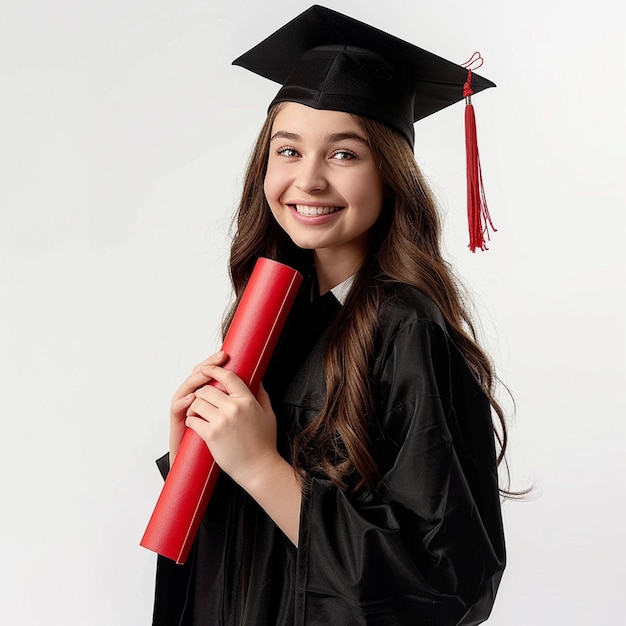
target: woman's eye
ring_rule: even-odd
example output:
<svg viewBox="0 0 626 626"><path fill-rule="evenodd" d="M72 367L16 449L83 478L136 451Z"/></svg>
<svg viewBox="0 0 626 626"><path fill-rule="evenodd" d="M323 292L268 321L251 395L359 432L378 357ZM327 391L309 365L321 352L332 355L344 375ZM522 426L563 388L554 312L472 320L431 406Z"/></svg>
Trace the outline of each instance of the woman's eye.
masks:
<svg viewBox="0 0 626 626"><path fill-rule="evenodd" d="M294 157L298 156L298 152L293 148L291 147L283 147L279 149L278 148L277 153L278 155L288 157Z"/></svg>
<svg viewBox="0 0 626 626"><path fill-rule="evenodd" d="M357 158L355 154L352 152L345 150L339 150L332 154L332 158L339 160L349 160Z"/></svg>

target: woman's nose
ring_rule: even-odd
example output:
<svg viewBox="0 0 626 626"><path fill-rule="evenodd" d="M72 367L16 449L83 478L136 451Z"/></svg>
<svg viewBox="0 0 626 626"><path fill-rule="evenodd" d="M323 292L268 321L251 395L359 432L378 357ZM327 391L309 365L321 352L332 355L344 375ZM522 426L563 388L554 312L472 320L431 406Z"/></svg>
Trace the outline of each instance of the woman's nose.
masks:
<svg viewBox="0 0 626 626"><path fill-rule="evenodd" d="M322 191L327 188L328 183L324 174L323 165L316 159L308 159L302 161L298 170L295 186L301 191L308 193L312 193Z"/></svg>

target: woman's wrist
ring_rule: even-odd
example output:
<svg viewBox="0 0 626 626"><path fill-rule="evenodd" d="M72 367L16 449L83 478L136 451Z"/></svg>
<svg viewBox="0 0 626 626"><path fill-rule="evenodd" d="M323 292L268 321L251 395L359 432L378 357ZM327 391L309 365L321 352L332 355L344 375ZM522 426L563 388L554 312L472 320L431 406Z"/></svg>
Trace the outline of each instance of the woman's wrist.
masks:
<svg viewBox="0 0 626 626"><path fill-rule="evenodd" d="M300 477L293 467L275 451L248 468L239 476L231 476L265 511L281 529L294 545L298 545L300 510L302 498L302 486Z"/></svg>

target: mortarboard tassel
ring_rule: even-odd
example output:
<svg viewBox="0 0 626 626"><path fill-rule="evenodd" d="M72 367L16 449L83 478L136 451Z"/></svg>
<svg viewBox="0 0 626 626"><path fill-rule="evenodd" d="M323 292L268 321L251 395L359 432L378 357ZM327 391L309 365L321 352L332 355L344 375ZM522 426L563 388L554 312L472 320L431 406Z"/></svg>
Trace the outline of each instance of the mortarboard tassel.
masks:
<svg viewBox="0 0 626 626"><path fill-rule="evenodd" d="M483 64L483 60L479 52L475 52L467 63L462 65L468 69L467 81L464 86L463 95L466 99L465 122L466 147L467 185L467 202L469 237L469 247L472 252L478 250L487 250L486 241L490 240L489 233L489 227L494 232L498 232L492 222L487 205L483 182L478 147L475 114L471 99L473 92L471 87L472 75L472 64L475 70Z"/></svg>

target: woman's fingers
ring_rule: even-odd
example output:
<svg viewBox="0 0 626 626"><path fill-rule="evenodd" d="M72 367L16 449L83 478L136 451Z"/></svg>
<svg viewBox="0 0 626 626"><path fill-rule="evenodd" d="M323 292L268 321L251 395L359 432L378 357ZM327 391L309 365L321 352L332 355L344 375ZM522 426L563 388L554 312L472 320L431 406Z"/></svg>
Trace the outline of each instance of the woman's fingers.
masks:
<svg viewBox="0 0 626 626"><path fill-rule="evenodd" d="M194 398L186 412L186 416L195 415L200 417L208 421L213 417L220 415L222 419L236 416L242 409L246 410L249 405L254 402L254 399L249 391L247 396L236 395L234 392L230 394L223 388L210 384L200 388L194 393ZM218 382L216 378L212 380ZM237 387L235 380L235 388Z"/></svg>
<svg viewBox="0 0 626 626"><path fill-rule="evenodd" d="M195 398L195 393L189 393L182 397L173 400L171 406L171 412L177 414L186 411Z"/></svg>
<svg viewBox="0 0 626 626"><path fill-rule="evenodd" d="M197 390L194 395L195 397L194 402L197 400L205 402L217 408L222 407L224 399L228 397L226 395L223 391L212 385L205 385ZM190 409L194 410L193 404Z"/></svg>
<svg viewBox="0 0 626 626"><path fill-rule="evenodd" d="M222 364L226 361L226 355L223 351L219 351L203 361L195 367L189 377L183 382L174 395L172 403L172 411L175 409L173 404L193 393L200 387L207 384L210 378L204 371L204 367Z"/></svg>
<svg viewBox="0 0 626 626"><path fill-rule="evenodd" d="M191 411L191 407L196 398L195 393L197 389L207 385L211 378L202 369L207 366L224 364L227 360L227 356L223 351L219 351L198 364L178 389L174 395L170 407L170 462L173 462L186 428L185 421L187 413Z"/></svg>
<svg viewBox="0 0 626 626"><path fill-rule="evenodd" d="M197 388L206 384L210 378L200 371L196 373L192 373L181 385L173 396L172 405L180 399L190 394L194 393Z"/></svg>
<svg viewBox="0 0 626 626"><path fill-rule="evenodd" d="M213 380L221 384L226 394L235 397L243 397L251 393L247 385L238 375L215 364L207 364L201 368L201 373Z"/></svg>

